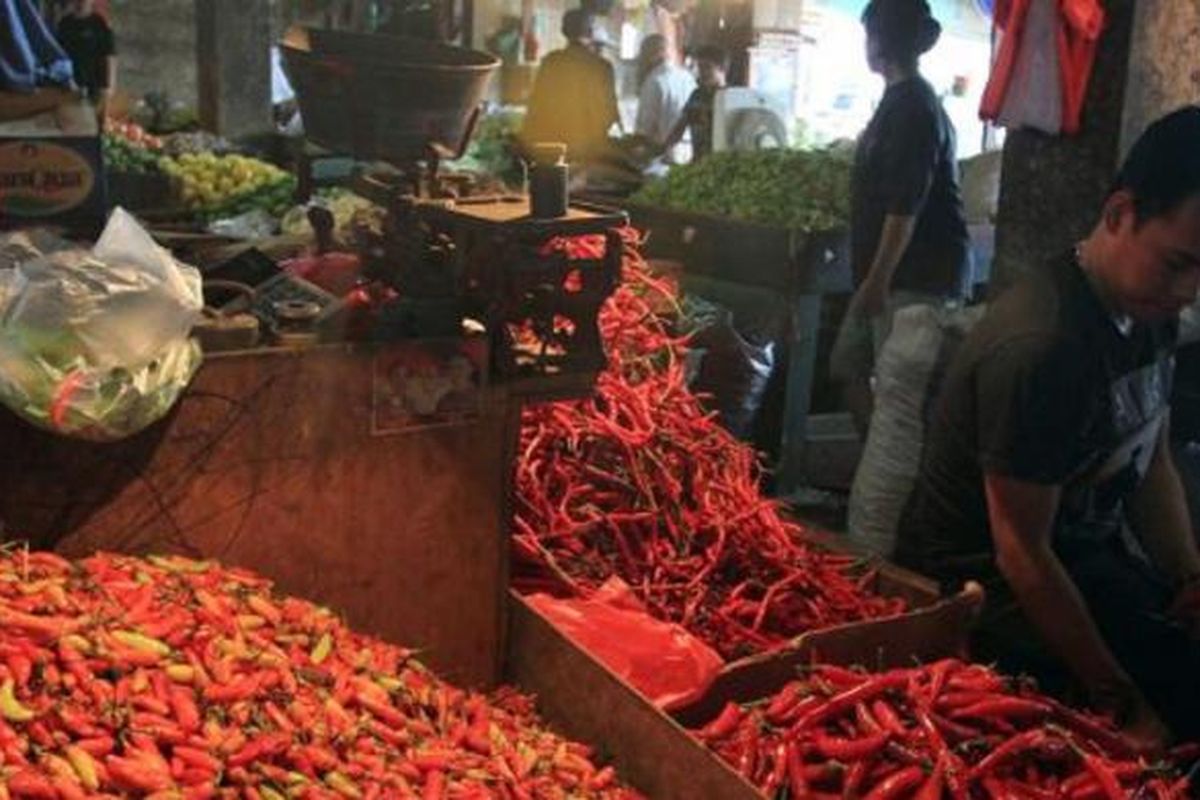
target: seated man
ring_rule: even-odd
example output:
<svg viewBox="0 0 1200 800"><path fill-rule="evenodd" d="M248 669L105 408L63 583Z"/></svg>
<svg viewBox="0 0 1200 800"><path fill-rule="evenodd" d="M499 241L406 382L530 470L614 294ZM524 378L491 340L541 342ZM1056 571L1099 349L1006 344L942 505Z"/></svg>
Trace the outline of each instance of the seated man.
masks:
<svg viewBox="0 0 1200 800"><path fill-rule="evenodd" d="M1197 296L1200 274L1200 107L1189 107L1158 121L1137 142L1118 176L1094 229L1081 243L1002 295L968 336L948 371L925 447L920 475L899 530L898 561L951 585L973 578L990 591L974 644L976 656L1037 677L1052 691L1079 686L1148 750L1163 745L1171 733L1180 738L1200 738L1200 560L1181 486L1169 447L1168 416L1178 315Z"/></svg>

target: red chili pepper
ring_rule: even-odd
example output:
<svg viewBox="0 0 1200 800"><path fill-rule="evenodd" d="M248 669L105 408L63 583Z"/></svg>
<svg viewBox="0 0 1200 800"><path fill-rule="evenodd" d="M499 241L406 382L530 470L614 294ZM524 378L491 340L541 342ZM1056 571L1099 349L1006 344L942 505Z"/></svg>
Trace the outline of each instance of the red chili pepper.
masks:
<svg viewBox="0 0 1200 800"><path fill-rule="evenodd" d="M125 789L149 792L163 791L170 788L173 782L168 768L163 770L145 761L109 755L104 761L109 774L117 785Z"/></svg>
<svg viewBox="0 0 1200 800"><path fill-rule="evenodd" d="M943 787L945 772L945 760L939 757L932 772L916 794L913 800L941 800L943 795Z"/></svg>
<svg viewBox="0 0 1200 800"><path fill-rule="evenodd" d="M736 703L727 703L717 717L697 733L700 738L706 740L718 740L726 738L738 728L744 716L742 709Z"/></svg>
<svg viewBox="0 0 1200 800"><path fill-rule="evenodd" d="M8 776L6 789L15 797L36 800L58 800L58 793L52 782L47 778L31 770L27 769Z"/></svg>
<svg viewBox="0 0 1200 800"><path fill-rule="evenodd" d="M813 741L815 749L822 755L828 758L845 762L852 762L861 760L875 755L881 751L887 743L890 737L888 732L868 735L858 739L842 739L831 736L822 731L818 731L814 734Z"/></svg>
<svg viewBox="0 0 1200 800"><path fill-rule="evenodd" d="M907 733L907 727L896 712L888 702L882 699L877 699L872 704L873 715L884 729L900 737L904 737Z"/></svg>
<svg viewBox="0 0 1200 800"><path fill-rule="evenodd" d="M951 712L951 718L996 718L1025 717L1036 718L1048 716L1052 710L1048 703L1037 700L1019 697L998 697L993 699L984 700Z"/></svg>
<svg viewBox="0 0 1200 800"><path fill-rule="evenodd" d="M1136 754L1130 742L1113 729L1106 726L1096 719L1082 712L1069 708L1050 698L1046 698L1045 702L1051 707L1054 720L1069 730L1100 744L1104 751L1114 757L1128 758Z"/></svg>
<svg viewBox="0 0 1200 800"><path fill-rule="evenodd" d="M810 726L837 715L848 709L853 709L857 703L873 699L891 689L906 685L910 674L906 671L896 670L875 677L865 683L848 690L830 700L827 704L811 711L798 721L795 727L802 728Z"/></svg>
<svg viewBox="0 0 1200 800"><path fill-rule="evenodd" d="M1107 800L1121 800L1126 796L1117 777L1111 768L1099 757L1093 754L1084 752L1082 756L1086 768L1097 781Z"/></svg>
<svg viewBox="0 0 1200 800"><path fill-rule="evenodd" d="M865 800L892 800L903 795L911 789L919 785L925 778L925 772L920 767L910 766L896 771L877 785L866 795Z"/></svg>
<svg viewBox="0 0 1200 800"><path fill-rule="evenodd" d="M801 751L793 742L785 745L786 751L787 777L791 800L802 800L808 796L809 786Z"/></svg>
<svg viewBox="0 0 1200 800"><path fill-rule="evenodd" d="M993 750L974 767L968 776L968 780L973 781L991 773L997 766L1008 759L1027 751L1034 750L1046 744L1050 735L1040 728L1036 728L1012 737L1001 745Z"/></svg>

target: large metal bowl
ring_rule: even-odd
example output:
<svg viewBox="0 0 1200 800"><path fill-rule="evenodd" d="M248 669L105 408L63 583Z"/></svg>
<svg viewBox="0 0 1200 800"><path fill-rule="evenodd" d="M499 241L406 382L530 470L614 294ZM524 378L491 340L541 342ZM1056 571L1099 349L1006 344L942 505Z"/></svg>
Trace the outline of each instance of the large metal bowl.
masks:
<svg viewBox="0 0 1200 800"><path fill-rule="evenodd" d="M281 44L284 67L296 91L307 137L318 145L362 159L384 160L403 165L425 158L432 147L444 154L456 154L466 147L475 114L484 97L489 79L501 64L495 57L478 51L416 39L293 27Z"/></svg>

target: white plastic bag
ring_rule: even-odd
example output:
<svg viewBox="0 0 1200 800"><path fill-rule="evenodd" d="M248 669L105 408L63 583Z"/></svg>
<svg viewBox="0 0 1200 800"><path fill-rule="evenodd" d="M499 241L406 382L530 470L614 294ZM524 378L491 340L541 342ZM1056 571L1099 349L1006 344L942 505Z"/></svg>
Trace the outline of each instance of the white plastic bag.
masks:
<svg viewBox="0 0 1200 800"><path fill-rule="evenodd" d="M985 307L941 308L923 304L901 308L894 317L892 330L883 346L876 367L875 405L868 435L851 490L848 513L849 538L864 550L887 558L893 554L898 524L918 473L923 446L927 410L940 387L939 378L965 334L982 316Z"/></svg>
<svg viewBox="0 0 1200 800"><path fill-rule="evenodd" d="M38 250L16 264L0 303L0 401L28 421L63 434L96 440L114 440L134 434L165 415L198 368L201 357L198 345L188 337L203 305L200 275L195 268L179 264L127 213L117 208L93 250L52 248L49 252Z"/></svg>

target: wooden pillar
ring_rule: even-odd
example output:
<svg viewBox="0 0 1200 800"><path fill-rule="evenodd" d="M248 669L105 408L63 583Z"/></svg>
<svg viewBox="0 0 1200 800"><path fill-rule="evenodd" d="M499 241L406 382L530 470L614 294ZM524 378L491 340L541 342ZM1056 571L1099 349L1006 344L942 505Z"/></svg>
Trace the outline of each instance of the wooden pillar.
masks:
<svg viewBox="0 0 1200 800"><path fill-rule="evenodd" d="M1030 130L1010 131L1005 145L996 237L996 256L992 271L991 290L1001 289L1021 275L1044 264L1048 258L1073 246L1091 229L1120 160L1127 77L1129 73L1135 6L1155 5L1160 0L1106 0L1109 24L1101 40L1084 110L1083 131L1077 136L1050 136Z"/></svg>
<svg viewBox="0 0 1200 800"><path fill-rule="evenodd" d="M266 0L196 0L197 34L197 55L200 121L205 127L221 135L232 138L262 133L272 129L270 49L271 44L270 5Z"/></svg>
<svg viewBox="0 0 1200 800"><path fill-rule="evenodd" d="M1149 124L1159 117L1183 105L1200 103L1200 12L1200 0L1171 0L1167 3L1150 0L1136 5L1129 77L1123 124L1121 149L1124 154Z"/></svg>

